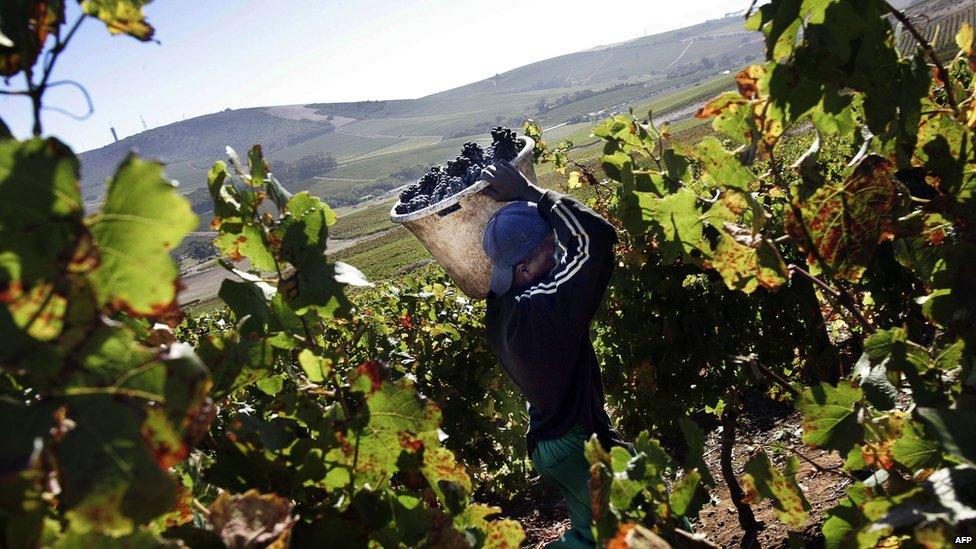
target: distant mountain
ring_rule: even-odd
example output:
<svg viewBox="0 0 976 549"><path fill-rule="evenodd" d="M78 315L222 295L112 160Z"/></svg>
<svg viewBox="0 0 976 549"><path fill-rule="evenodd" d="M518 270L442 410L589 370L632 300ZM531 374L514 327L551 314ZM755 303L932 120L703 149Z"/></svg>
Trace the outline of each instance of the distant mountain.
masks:
<svg viewBox="0 0 976 549"><path fill-rule="evenodd" d="M294 120L274 116L268 113L266 107L225 111L197 117L148 130L95 150L81 154L83 169L83 193L88 194L97 191L101 185L114 171L119 162L132 149L142 155L168 163L185 163L205 171L214 160L225 157L225 147L229 145L243 152L254 143L261 143L271 149L292 145L336 130L328 121Z"/></svg>

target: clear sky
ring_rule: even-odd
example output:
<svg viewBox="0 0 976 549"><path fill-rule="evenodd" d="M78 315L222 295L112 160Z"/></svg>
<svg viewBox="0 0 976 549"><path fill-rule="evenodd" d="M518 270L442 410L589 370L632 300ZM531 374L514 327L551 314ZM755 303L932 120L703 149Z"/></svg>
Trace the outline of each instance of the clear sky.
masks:
<svg viewBox="0 0 976 549"><path fill-rule="evenodd" d="M142 131L140 116L152 127L229 108L320 102L413 98L467 84L538 60L686 26L748 7L749 0L524 0L503 2L479 0L157 0L144 9L160 43L141 43L128 37L111 37L99 21L87 20L57 65L52 80L73 79L85 86L92 96L96 114L82 123L51 110L43 114L45 133L59 137L80 152L111 142L110 125L123 137ZM27 136L31 127L30 104L22 98L0 96L0 115L19 138ZM78 91L65 87L50 90L45 103L74 112L84 112L84 103ZM77 3L68 1L69 22L78 15ZM21 87L21 78L10 81L8 89Z"/></svg>

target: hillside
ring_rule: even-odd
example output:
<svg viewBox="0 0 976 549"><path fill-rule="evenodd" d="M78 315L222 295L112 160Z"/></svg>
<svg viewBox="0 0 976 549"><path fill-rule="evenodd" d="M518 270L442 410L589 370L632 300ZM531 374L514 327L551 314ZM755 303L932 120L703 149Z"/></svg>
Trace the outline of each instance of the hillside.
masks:
<svg viewBox="0 0 976 549"><path fill-rule="evenodd" d="M158 127L82 154L85 201L98 201L102 184L129 150L166 162L168 175L180 181L186 193L203 186L207 169L214 160L223 158L226 145L242 151L254 143L262 143L271 161L289 163L318 152L335 156L338 167L300 184L339 206L354 204L398 186L422 172L428 165L448 160L465 141L484 137L491 126L502 124L518 127L527 116L539 119L545 127L584 122L637 101L692 84L759 57L761 53L759 35L742 30L742 18L730 17L652 36L578 52L526 65L481 81L417 99L318 104L227 110ZM570 135L581 128L561 127L554 137Z"/></svg>

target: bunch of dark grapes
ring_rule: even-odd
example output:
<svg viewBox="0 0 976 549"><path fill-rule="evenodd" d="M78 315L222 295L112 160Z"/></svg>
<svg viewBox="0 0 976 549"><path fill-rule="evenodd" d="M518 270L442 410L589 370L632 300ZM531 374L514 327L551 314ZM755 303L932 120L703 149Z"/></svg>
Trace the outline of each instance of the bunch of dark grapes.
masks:
<svg viewBox="0 0 976 549"><path fill-rule="evenodd" d="M516 132L508 128L498 126L491 131L491 134L493 139L492 148L493 155L495 159L504 159L509 161L517 156L520 148Z"/></svg>
<svg viewBox="0 0 976 549"><path fill-rule="evenodd" d="M499 126L490 131L493 139L491 146L486 150L474 142L465 142L459 155L444 166L434 166L417 182L409 186L401 192L399 201L395 208L396 214L404 214L420 210L457 194L480 180L482 169L498 161L510 162L515 159L520 149L517 133L510 129Z"/></svg>

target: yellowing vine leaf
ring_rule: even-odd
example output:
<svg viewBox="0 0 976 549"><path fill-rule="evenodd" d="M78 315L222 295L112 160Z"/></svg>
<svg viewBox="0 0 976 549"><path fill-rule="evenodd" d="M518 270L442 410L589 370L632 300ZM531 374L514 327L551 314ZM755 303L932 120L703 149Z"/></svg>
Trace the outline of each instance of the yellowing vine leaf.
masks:
<svg viewBox="0 0 976 549"><path fill-rule="evenodd" d="M81 2L82 9L86 14L94 16L103 21L112 34L126 34L143 41L148 41L153 37L154 29L145 19L142 8L153 0L85 0Z"/></svg>
<svg viewBox="0 0 976 549"><path fill-rule="evenodd" d="M789 234L804 246L808 237L813 243L819 256L839 278L855 282L860 279L878 244L893 237L894 224L905 195L903 187L892 175L893 166L890 161L878 155L869 155L862 160L843 182L827 182L807 196L802 196L795 200L794 209L787 212L786 228Z"/></svg>
<svg viewBox="0 0 976 549"><path fill-rule="evenodd" d="M765 453L760 452L751 458L744 468L746 473L741 480L746 494L747 503L756 503L764 498L769 498L772 502L773 511L779 520L796 530L800 530L806 526L809 520L809 511L811 507L792 475L783 473L774 466Z"/></svg>
<svg viewBox="0 0 976 549"><path fill-rule="evenodd" d="M703 263L706 267L715 269L722 277L729 289L736 290L749 294L761 287L773 289L787 282L787 269L773 248L774 245L760 235L753 235L750 230L730 223L725 223L725 232L709 258Z"/></svg>
<svg viewBox="0 0 976 549"><path fill-rule="evenodd" d="M92 218L91 229L102 256L101 265L90 275L100 303L135 315L156 316L174 307L178 285L178 269L168 252L179 244L183 237L197 225L197 218L193 213L187 200L178 194L176 184L163 178L163 166L159 163L143 160L131 154L122 163L109 185L106 201L101 212Z"/></svg>

